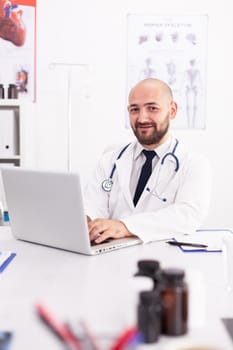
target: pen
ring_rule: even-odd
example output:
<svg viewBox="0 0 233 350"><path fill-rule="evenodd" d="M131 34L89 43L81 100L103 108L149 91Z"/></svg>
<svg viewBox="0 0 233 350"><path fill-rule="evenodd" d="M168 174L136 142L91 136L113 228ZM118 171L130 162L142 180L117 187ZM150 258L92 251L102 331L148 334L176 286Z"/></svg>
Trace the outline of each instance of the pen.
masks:
<svg viewBox="0 0 233 350"><path fill-rule="evenodd" d="M62 323L60 324L51 313L50 314L43 304L36 304L36 309L42 321L54 332L57 337L65 343L70 350L80 350L81 348L80 344L77 338L72 332L70 328L65 324Z"/></svg>
<svg viewBox="0 0 233 350"><path fill-rule="evenodd" d="M168 241L165 243L171 244L169 245L180 246L187 246L199 248L207 248L208 246L204 244L194 243L175 241Z"/></svg>
<svg viewBox="0 0 233 350"><path fill-rule="evenodd" d="M130 327L132 328L126 328L128 329L124 330L122 334L118 337L110 348L110 350L120 350L124 349L127 344L134 339L136 335L138 332L136 328L134 327Z"/></svg>
<svg viewBox="0 0 233 350"><path fill-rule="evenodd" d="M85 339L87 343L85 347L83 348L87 348L93 350L100 350L98 345L94 336L91 332L86 323L87 322L82 321L80 322L84 332Z"/></svg>

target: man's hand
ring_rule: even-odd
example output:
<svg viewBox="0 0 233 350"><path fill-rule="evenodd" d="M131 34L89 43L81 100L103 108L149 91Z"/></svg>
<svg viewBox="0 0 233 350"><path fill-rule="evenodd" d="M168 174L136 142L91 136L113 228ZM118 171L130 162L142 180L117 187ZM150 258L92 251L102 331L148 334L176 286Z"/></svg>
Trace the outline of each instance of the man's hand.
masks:
<svg viewBox="0 0 233 350"><path fill-rule="evenodd" d="M88 221L88 226L90 238L91 241L95 240L95 243L100 243L104 241L109 238L121 238L133 236L128 230L126 226L120 221L111 220L107 219L96 219L92 221Z"/></svg>

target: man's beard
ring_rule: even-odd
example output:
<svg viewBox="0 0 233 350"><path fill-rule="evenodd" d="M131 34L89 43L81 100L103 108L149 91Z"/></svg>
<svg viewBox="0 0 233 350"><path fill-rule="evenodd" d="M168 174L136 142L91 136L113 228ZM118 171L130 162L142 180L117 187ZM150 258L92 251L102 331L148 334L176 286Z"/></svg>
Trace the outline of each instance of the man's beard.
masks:
<svg viewBox="0 0 233 350"><path fill-rule="evenodd" d="M140 143L144 145L149 145L158 144L163 138L166 134L168 130L169 126L169 116L165 121L163 125L161 125L161 129L159 130L157 130L157 124L153 122L149 123L143 123L137 122L135 125L135 129L133 129L133 131L136 137L139 142ZM149 135L150 136L145 135L137 130L138 127L142 126L146 126L149 125L154 128L154 132Z"/></svg>

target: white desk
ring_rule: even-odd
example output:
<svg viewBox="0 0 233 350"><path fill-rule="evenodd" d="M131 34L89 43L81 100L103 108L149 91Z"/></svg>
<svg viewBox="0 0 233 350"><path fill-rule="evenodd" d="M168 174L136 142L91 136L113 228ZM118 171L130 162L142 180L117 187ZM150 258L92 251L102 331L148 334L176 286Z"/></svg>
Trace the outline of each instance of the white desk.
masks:
<svg viewBox="0 0 233 350"><path fill-rule="evenodd" d="M233 343L220 320L221 317L233 317L233 294L228 294L224 289L222 258L222 253L183 253L179 248L160 242L131 247L96 256L86 256L20 241L12 239L9 227L0 227L0 238L1 250L11 250L17 253L15 258L0 276L0 330L10 330L14 332L14 338L11 348L13 350L25 349L42 350L64 350L62 346L54 336L39 320L34 307L36 302L41 301L62 321L68 320L78 324L79 319L84 319L92 330L97 334L103 333L119 335L125 327L134 325L139 290L147 289L149 281L144 278L133 276L137 269L137 261L141 259L155 259L160 261L162 267L180 267L185 269L190 288L193 292L191 296L193 301L190 312L190 329L187 335L182 337L161 337L158 343L146 347L160 350L177 349L176 344L190 342L196 344L205 344L218 346L221 350L233 350ZM204 291L206 295L205 301L203 297ZM207 309L203 312L203 305Z"/></svg>

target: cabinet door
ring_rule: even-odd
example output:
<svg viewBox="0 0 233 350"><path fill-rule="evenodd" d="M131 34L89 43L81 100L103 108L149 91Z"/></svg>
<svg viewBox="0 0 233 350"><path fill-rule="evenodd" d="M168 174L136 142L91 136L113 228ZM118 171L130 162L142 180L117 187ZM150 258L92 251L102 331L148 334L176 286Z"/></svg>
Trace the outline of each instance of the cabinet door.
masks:
<svg viewBox="0 0 233 350"><path fill-rule="evenodd" d="M10 109L6 109L0 108L0 157L13 157L19 155L19 113L17 109L15 108Z"/></svg>

